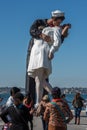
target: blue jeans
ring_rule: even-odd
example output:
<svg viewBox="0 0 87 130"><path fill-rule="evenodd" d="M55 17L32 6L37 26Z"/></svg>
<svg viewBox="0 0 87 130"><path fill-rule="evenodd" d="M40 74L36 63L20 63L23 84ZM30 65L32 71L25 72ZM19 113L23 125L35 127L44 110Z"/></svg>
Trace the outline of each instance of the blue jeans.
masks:
<svg viewBox="0 0 87 130"><path fill-rule="evenodd" d="M41 116L42 123L43 129L44 130L48 130L48 123L44 120L42 114Z"/></svg>
<svg viewBox="0 0 87 130"><path fill-rule="evenodd" d="M80 119L80 115L82 108L75 108L75 115L76 119L78 116Z"/></svg>

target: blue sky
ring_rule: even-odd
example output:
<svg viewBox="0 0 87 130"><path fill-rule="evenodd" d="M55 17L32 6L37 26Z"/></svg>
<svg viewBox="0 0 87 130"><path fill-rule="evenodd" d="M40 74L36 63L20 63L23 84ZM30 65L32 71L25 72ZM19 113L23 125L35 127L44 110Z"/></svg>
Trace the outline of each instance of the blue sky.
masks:
<svg viewBox="0 0 87 130"><path fill-rule="evenodd" d="M60 47L59 51L55 53L55 56L52 63L53 65L53 72L50 77L50 82L52 86L69 87L87 87L87 13L86 15L87 9L87 0L81 1L83 0L75 0L77 1L69 0L35 0L29 1L31 0L0 0L0 87L8 86L10 87L16 85L16 86L25 87L25 78L26 58L28 45L30 38L29 29L32 24L36 19L41 18L41 19L46 18L50 18L51 16L51 11L58 9L63 11L65 12L65 16L66 18L63 23L71 23L72 27L70 31L69 30L69 35L67 39L65 39L64 44Z"/></svg>

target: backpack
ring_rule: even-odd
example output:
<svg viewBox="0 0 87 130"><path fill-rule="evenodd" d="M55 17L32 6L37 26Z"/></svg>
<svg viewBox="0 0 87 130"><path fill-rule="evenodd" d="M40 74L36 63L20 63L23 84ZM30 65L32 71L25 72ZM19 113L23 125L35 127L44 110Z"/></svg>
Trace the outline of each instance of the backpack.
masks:
<svg viewBox="0 0 87 130"><path fill-rule="evenodd" d="M79 108L83 107L83 103L81 99L79 99L75 101L74 99L73 105L75 108Z"/></svg>

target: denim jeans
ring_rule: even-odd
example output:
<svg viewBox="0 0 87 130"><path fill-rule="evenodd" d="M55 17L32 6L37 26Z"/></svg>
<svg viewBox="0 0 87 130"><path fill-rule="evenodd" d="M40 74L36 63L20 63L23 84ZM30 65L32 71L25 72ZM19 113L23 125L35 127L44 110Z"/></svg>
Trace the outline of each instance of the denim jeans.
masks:
<svg viewBox="0 0 87 130"><path fill-rule="evenodd" d="M44 130L48 130L48 123L44 120L42 114L41 116L42 123L43 129Z"/></svg>
<svg viewBox="0 0 87 130"><path fill-rule="evenodd" d="M75 108L75 115L76 119L78 116L80 119L80 115L82 108Z"/></svg>

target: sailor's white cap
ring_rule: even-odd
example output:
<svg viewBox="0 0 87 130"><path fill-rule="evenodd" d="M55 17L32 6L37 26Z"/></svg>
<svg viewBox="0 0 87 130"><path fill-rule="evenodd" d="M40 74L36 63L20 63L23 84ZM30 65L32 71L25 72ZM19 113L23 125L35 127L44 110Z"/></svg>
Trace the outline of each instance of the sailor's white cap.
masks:
<svg viewBox="0 0 87 130"><path fill-rule="evenodd" d="M51 12L53 18L54 17L64 17L64 12L63 12L59 10L56 10Z"/></svg>

